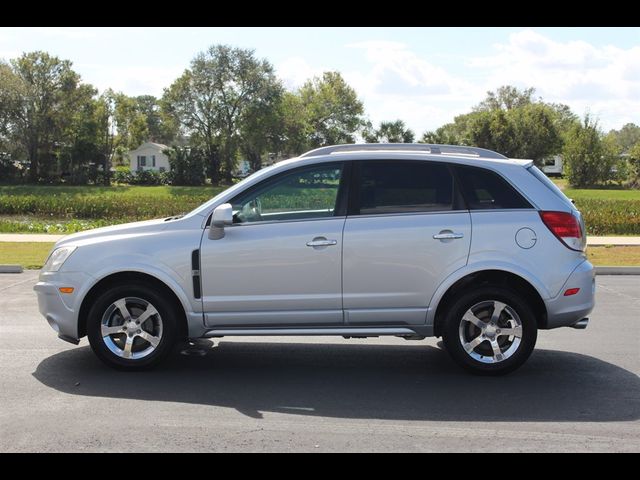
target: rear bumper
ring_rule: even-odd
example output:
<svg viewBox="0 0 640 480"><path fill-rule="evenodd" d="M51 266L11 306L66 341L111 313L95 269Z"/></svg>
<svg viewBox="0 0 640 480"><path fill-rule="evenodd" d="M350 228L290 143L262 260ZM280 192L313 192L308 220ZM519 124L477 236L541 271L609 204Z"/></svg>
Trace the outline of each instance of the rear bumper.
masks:
<svg viewBox="0 0 640 480"><path fill-rule="evenodd" d="M586 260L575 268L556 297L545 302L547 310L547 317L546 328L549 329L568 326L572 326L587 316L593 310L595 303L595 270L592 264ZM576 295L564 296L564 291L572 288L580 288L579 292Z"/></svg>

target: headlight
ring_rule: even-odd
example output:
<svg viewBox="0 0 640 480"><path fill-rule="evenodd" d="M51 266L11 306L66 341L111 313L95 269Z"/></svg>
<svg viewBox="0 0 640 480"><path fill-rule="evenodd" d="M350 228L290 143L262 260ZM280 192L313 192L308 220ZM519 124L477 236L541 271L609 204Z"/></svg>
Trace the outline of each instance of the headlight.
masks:
<svg viewBox="0 0 640 480"><path fill-rule="evenodd" d="M61 247L56 249L51 253L42 269L44 271L58 271L63 264L76 249L78 247L72 246L68 247Z"/></svg>

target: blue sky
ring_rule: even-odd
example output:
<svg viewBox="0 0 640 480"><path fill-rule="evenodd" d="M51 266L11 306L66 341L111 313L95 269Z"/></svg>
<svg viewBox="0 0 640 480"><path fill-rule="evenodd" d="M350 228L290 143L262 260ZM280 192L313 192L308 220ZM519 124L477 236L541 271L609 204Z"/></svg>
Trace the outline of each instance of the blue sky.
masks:
<svg viewBox="0 0 640 480"><path fill-rule="evenodd" d="M277 28L148 28L15 27L0 29L0 58L7 60L27 51L44 50L71 61L84 80L102 89L111 87L131 95L152 94L156 96L187 68L194 55L216 42L255 49L256 56L269 59L288 88L296 88L308 78L327 70L339 70L364 102L367 114L374 123L401 118L419 134L451 121L455 115L466 112L483 99L487 91L505 84L535 88L543 100L566 103L579 115L589 112L599 118L603 129L618 128L628 122L640 123L640 28L526 28L449 28L419 27L381 28Z"/></svg>

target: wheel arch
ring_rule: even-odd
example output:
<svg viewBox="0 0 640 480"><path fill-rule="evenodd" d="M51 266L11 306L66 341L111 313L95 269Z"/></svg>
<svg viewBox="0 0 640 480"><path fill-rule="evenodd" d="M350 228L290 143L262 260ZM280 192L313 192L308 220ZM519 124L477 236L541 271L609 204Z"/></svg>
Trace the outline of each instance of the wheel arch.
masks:
<svg viewBox="0 0 640 480"><path fill-rule="evenodd" d="M441 336L444 318L449 307L461 291L472 286L476 288L481 286L494 285L509 289L523 297L532 307L539 329L545 329L547 325L547 310L543 298L535 286L531 282L514 272L500 269L485 269L471 272L454 281L440 296L433 314L432 323L435 336Z"/></svg>
<svg viewBox="0 0 640 480"><path fill-rule="evenodd" d="M87 317L93 303L98 296L112 286L119 285L126 283L139 283L152 286L167 295L167 298L173 303L180 315L178 321L180 338L188 336L188 325L185 305L173 289L165 282L153 275L143 272L130 270L112 273L102 278L93 285L84 296L78 314L78 339L87 335Z"/></svg>

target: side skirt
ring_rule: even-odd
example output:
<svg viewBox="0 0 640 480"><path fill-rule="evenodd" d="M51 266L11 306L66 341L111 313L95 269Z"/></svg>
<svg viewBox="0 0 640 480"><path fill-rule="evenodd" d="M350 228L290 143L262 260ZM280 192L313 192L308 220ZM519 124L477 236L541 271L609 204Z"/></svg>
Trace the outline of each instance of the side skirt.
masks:
<svg viewBox="0 0 640 480"><path fill-rule="evenodd" d="M429 326L395 327L359 327L295 328L219 328L208 329L202 337L208 338L212 337L235 336L337 336L360 337L396 336L419 339L426 337L433 336L433 329Z"/></svg>

